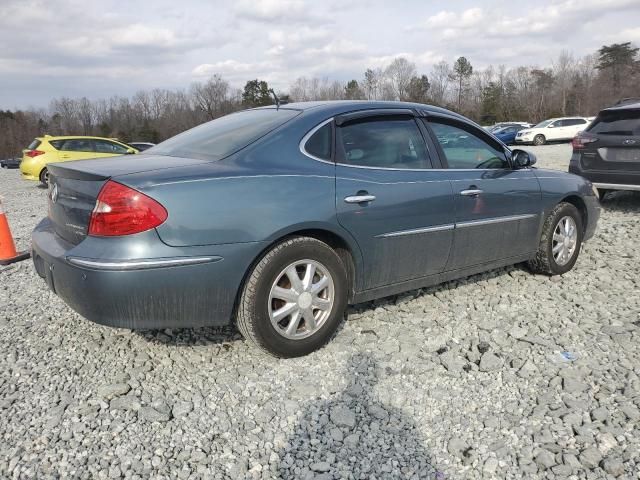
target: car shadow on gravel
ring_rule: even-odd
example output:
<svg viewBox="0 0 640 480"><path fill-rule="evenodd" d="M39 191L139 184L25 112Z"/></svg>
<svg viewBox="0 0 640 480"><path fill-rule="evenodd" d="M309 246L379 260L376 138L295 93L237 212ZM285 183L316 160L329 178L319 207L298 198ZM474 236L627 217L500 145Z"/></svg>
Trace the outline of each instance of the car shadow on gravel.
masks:
<svg viewBox="0 0 640 480"><path fill-rule="evenodd" d="M350 307L348 313L355 313L362 314L368 310L372 310L378 307L384 307L397 304L407 299L413 299L429 295L433 295L438 292L454 290L462 286L476 283L480 281L484 281L489 280L507 275L513 276L518 274L518 272L534 275L527 269L526 264L521 263L488 271L435 285L418 289L407 291L400 294L382 298L359 304L354 305Z"/></svg>
<svg viewBox="0 0 640 480"><path fill-rule="evenodd" d="M603 200L601 200L601 205L605 211L610 211L628 213L640 213L640 193L631 191L619 191L607 194Z"/></svg>
<svg viewBox="0 0 640 480"><path fill-rule="evenodd" d="M233 324L225 327L211 327L153 330L134 330L135 334L152 344L180 347L219 345L227 349L232 348L235 342L245 340ZM372 311L379 307L394 305L408 298L413 299L428 295L432 295L442 291L453 290L461 286L495 278L505 275L514 275L514 272L523 271L527 272L526 267L521 264L492 270L471 276L420 289L412 290L399 294L349 306L346 312L344 321L340 322L337 329L332 338L339 336L349 320L349 315L361 315L368 311Z"/></svg>
<svg viewBox="0 0 640 480"><path fill-rule="evenodd" d="M347 366L348 384L344 390L325 401L311 401L303 412L293 433L279 453L279 478L288 479L311 478L315 479L354 478L444 479L445 475L434 467L421 434L414 421L398 409L384 404L376 400L375 387L381 373L375 359L370 354L358 354L351 357Z"/></svg>
<svg viewBox="0 0 640 480"><path fill-rule="evenodd" d="M209 345L220 345L225 348L231 348L231 344L236 341L242 340L240 333L232 326L219 327L188 328L174 329L152 330L134 330L135 334L152 344L176 347L206 346Z"/></svg>

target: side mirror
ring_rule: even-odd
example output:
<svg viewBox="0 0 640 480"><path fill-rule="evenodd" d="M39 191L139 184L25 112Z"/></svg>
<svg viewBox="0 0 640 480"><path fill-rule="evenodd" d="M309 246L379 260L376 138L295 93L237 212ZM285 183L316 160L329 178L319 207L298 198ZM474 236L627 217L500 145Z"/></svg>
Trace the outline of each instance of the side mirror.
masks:
<svg viewBox="0 0 640 480"><path fill-rule="evenodd" d="M127 150L127 154L134 154L138 153L133 149L131 148Z"/></svg>
<svg viewBox="0 0 640 480"><path fill-rule="evenodd" d="M549 128L555 128L554 124L550 124L546 127Z"/></svg>
<svg viewBox="0 0 640 480"><path fill-rule="evenodd" d="M513 149L511 158L515 168L525 168L533 166L537 160L536 156L532 153L527 151L518 149Z"/></svg>

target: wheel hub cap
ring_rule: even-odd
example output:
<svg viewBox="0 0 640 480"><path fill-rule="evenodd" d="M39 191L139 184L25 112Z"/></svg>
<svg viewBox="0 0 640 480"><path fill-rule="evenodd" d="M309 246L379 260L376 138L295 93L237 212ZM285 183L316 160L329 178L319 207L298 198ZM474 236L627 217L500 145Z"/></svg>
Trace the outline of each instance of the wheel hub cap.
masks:
<svg viewBox="0 0 640 480"><path fill-rule="evenodd" d="M333 279L325 266L314 260L301 260L292 263L282 270L273 283L270 291L268 309L271 324L279 334L286 338L297 340L311 336L321 328L327 320L332 312L335 296L335 289Z"/></svg>
<svg viewBox="0 0 640 480"><path fill-rule="evenodd" d="M299 296L298 301L298 307L301 309L306 309L310 307L312 303L312 295L308 292L304 292Z"/></svg>

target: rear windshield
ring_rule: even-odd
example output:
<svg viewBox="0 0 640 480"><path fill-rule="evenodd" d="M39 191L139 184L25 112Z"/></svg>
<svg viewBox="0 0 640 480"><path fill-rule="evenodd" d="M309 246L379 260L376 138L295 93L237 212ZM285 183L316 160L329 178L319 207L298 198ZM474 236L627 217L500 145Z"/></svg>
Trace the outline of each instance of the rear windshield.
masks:
<svg viewBox="0 0 640 480"><path fill-rule="evenodd" d="M39 140L35 139L28 145L27 149L32 150L38 148L41 143Z"/></svg>
<svg viewBox="0 0 640 480"><path fill-rule="evenodd" d="M640 110L627 110L629 111L607 112L601 113L593 123L588 131L595 134L640 136Z"/></svg>
<svg viewBox="0 0 640 480"><path fill-rule="evenodd" d="M219 160L243 148L298 115L301 111L279 108L281 109L267 109L249 110L228 115L191 129L167 140L153 147L145 152L164 155L209 160Z"/></svg>

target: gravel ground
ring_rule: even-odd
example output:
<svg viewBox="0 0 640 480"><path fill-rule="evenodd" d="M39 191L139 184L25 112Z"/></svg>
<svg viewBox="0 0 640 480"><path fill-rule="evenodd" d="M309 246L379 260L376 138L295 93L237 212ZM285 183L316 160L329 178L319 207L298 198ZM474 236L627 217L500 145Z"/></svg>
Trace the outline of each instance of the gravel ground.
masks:
<svg viewBox="0 0 640 480"><path fill-rule="evenodd" d="M519 265L351 308L341 331L327 347L305 358L278 361L256 353L232 329L181 330L137 333L98 326L84 320L49 292L28 261L0 269L0 478L300 478L305 479L362 478L640 478L640 293L639 279L640 195L619 192L606 201L597 236L585 245L575 269L562 277L534 276ZM45 190L20 179L18 170L1 170L0 188L18 246L27 249L31 229L46 212ZM571 150L567 144L534 148L541 166L566 170Z"/></svg>

